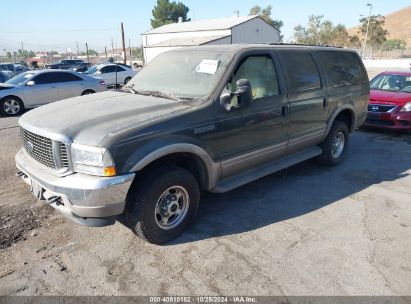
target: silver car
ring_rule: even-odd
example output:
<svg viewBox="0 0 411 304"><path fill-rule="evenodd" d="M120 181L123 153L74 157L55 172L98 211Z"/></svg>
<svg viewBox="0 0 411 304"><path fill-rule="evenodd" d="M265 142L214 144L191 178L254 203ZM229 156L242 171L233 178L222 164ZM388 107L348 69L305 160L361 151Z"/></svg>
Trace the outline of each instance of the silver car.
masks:
<svg viewBox="0 0 411 304"><path fill-rule="evenodd" d="M25 109L37 107L49 103L67 98L101 92L106 90L106 86L104 81L96 79L74 72L62 70L40 70L36 71L29 71L21 74L11 79L0 85L0 114L7 116L15 116L21 114Z"/></svg>

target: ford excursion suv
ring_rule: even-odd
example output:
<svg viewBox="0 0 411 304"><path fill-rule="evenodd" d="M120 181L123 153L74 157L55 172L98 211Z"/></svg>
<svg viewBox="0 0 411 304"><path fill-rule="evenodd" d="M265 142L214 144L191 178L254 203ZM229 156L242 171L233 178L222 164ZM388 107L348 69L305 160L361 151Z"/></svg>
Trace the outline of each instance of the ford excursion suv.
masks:
<svg viewBox="0 0 411 304"><path fill-rule="evenodd" d="M219 193L226 192L315 156L322 165L334 166L342 162L346 156L350 133L366 119L369 90L368 78L360 57L353 51L339 48L283 45L222 45L182 48L161 54L152 61L120 91L113 91L68 99L38 108L23 115L19 121L23 146L16 156L17 173L29 186L33 194L76 222L89 226L103 226L113 224L119 216L139 236L152 243L159 244L175 238L193 221L199 208L200 192L204 190Z"/></svg>

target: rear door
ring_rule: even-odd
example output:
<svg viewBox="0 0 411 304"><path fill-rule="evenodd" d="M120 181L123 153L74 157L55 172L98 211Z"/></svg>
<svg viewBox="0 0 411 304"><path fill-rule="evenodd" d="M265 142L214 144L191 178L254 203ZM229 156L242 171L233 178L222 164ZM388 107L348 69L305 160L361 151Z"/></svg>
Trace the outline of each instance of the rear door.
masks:
<svg viewBox="0 0 411 304"><path fill-rule="evenodd" d="M55 79L54 77L56 87L58 91L58 99L60 100L81 95L84 90L84 80L78 76L68 72L56 72Z"/></svg>
<svg viewBox="0 0 411 304"><path fill-rule="evenodd" d="M290 49L279 51L282 66L286 77L289 106L289 116L290 122L288 152L291 153L319 143L325 133L326 129L327 109L326 104L327 92L318 65L312 52L307 50L301 50Z"/></svg>

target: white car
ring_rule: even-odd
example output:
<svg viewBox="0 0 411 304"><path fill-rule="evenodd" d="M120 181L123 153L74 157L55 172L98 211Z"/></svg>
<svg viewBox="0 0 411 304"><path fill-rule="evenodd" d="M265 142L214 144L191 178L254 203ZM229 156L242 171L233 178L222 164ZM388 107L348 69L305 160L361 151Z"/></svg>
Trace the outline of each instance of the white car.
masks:
<svg viewBox="0 0 411 304"><path fill-rule="evenodd" d="M103 80L100 80L77 73L64 70L37 70L22 73L0 85L0 114L7 116L13 116L20 115L25 109L37 107L48 103L72 97L105 91L107 89Z"/></svg>
<svg viewBox="0 0 411 304"><path fill-rule="evenodd" d="M130 81L138 72L123 65L117 64L104 64L98 65L92 67L83 73L94 78L104 80L107 86L118 85L123 85Z"/></svg>

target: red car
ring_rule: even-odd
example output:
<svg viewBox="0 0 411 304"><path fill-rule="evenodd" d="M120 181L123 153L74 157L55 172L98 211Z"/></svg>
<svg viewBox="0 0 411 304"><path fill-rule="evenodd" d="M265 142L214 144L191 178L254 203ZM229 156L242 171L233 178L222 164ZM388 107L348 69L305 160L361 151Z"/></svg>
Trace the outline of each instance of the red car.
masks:
<svg viewBox="0 0 411 304"><path fill-rule="evenodd" d="M381 128L407 130L411 130L411 71L399 72L394 72L386 71L376 76L370 83L370 87L371 91L369 96L368 115L366 120L363 126Z"/></svg>

